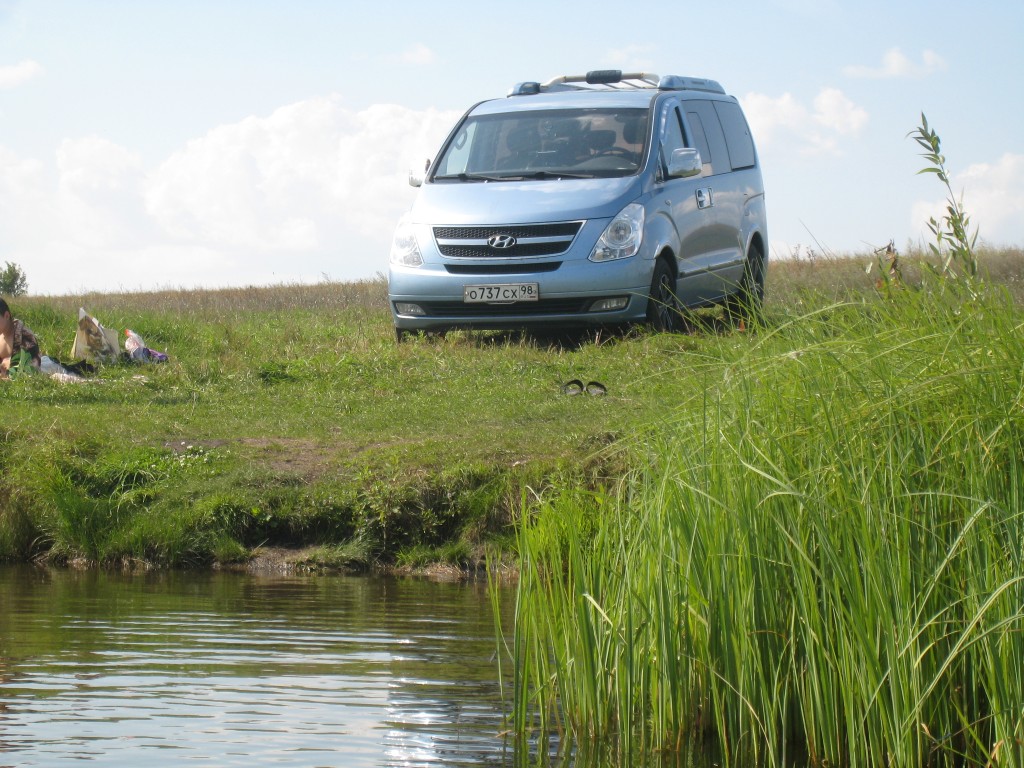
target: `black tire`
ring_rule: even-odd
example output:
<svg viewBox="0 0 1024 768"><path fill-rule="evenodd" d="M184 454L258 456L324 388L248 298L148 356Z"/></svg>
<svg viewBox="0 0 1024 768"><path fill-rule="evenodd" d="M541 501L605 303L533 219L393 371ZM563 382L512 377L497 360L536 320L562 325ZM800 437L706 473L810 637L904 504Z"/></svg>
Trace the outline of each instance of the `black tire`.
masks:
<svg viewBox="0 0 1024 768"><path fill-rule="evenodd" d="M675 277L669 264L663 259L659 258L656 262L648 302L646 315L648 324L657 332L675 332L680 326L680 307L675 291Z"/></svg>
<svg viewBox="0 0 1024 768"><path fill-rule="evenodd" d="M396 343L401 344L403 343L409 331L395 327L395 333Z"/></svg>
<svg viewBox="0 0 1024 768"><path fill-rule="evenodd" d="M764 294L764 258L758 246L752 246L747 256L741 281L736 292L728 296L725 301L725 311L727 319L736 324L754 321L760 316Z"/></svg>

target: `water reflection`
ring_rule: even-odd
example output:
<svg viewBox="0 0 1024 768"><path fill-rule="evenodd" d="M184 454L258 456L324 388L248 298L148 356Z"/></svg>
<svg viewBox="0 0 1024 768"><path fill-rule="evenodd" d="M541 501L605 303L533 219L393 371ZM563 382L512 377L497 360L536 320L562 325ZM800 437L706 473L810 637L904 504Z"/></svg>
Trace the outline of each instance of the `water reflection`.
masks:
<svg viewBox="0 0 1024 768"><path fill-rule="evenodd" d="M221 573L163 573L134 576L96 572L53 571L22 567L0 569L0 765L57 766L92 761L108 766L171 766L194 761L205 765L398 766L512 766L513 758L498 734L503 727L492 613L485 586L360 577L268 577Z"/></svg>

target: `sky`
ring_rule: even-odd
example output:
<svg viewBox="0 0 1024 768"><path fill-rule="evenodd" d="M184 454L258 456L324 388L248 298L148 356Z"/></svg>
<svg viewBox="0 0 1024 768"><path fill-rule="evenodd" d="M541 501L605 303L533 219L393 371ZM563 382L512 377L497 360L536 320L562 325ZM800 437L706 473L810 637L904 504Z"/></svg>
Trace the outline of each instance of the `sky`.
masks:
<svg viewBox="0 0 1024 768"><path fill-rule="evenodd" d="M433 155L460 114L479 100L503 97L515 82L611 68L713 78L739 99L751 125L765 180L771 259L816 253L865 254L893 240L899 250L931 242L927 220L944 212L946 192L934 176L917 174L925 163L911 137L923 114L941 137L953 188L988 246L1024 246L1024 110L1020 82L1024 74L1024 3L999 1L739 0L728 3L522 0L518 2L257 0L0 0L0 262L19 265L34 296L362 280L384 273L395 222L414 200L407 171Z"/></svg>

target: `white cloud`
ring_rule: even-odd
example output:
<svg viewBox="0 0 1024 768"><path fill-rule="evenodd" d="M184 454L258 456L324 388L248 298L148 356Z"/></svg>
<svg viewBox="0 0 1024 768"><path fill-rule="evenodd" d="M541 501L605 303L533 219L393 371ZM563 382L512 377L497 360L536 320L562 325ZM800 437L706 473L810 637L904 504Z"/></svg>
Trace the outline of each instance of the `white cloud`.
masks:
<svg viewBox="0 0 1024 768"><path fill-rule="evenodd" d="M35 161L21 158L10 150L0 145L0 200L7 202L12 201L19 193L23 195L30 189L36 189L41 167L39 163ZM4 208L0 208L1 213Z"/></svg>
<svg viewBox="0 0 1024 768"><path fill-rule="evenodd" d="M824 88L816 96L811 106L807 106L789 93L776 97L753 93L747 95L741 100L758 146L767 147L778 142L794 142L803 154L841 153L840 138L858 136L869 119L868 113L849 99L838 89Z"/></svg>
<svg viewBox="0 0 1024 768"><path fill-rule="evenodd" d="M1024 242L1024 155L1006 153L994 163L976 163L951 177L951 185L966 213L970 216L972 227L977 227L980 239L996 245L1003 245ZM947 202L944 198L915 202L911 211L912 225L927 242L933 237L927 229L928 218L940 219L946 215Z"/></svg>
<svg viewBox="0 0 1024 768"><path fill-rule="evenodd" d="M0 255L24 267L33 292L237 285L314 280L326 274L338 279L364 277L386 269L388 247L395 223L414 195L407 182L408 170L434 151L459 114L434 110L414 110L395 105L376 105L360 111L346 109L337 95L309 100L213 129L154 166L146 166L139 154L99 137L87 137L62 141L50 164L20 157L0 146Z"/></svg>
<svg viewBox="0 0 1024 768"><path fill-rule="evenodd" d="M22 85L43 72L43 67L33 60L24 60L15 65L0 66L0 90L12 89Z"/></svg>
<svg viewBox="0 0 1024 768"><path fill-rule="evenodd" d="M436 60L436 56L433 50L421 43L417 43L401 53L400 58L404 63L418 66L431 64Z"/></svg>
<svg viewBox="0 0 1024 768"><path fill-rule="evenodd" d="M814 101L814 111L813 118L816 123L824 128L843 136L859 134L868 121L868 113L856 105L839 90L832 88L827 88L820 91Z"/></svg>
<svg viewBox="0 0 1024 768"><path fill-rule="evenodd" d="M416 111L393 105L375 105L361 112L346 111L338 97L315 99L284 107L265 118L250 117L239 123L219 127L172 156L157 169L147 185L146 202L149 213L174 239L232 248L297 251L329 247L340 249L351 232L374 236L387 229L388 237L403 203L395 195L405 186L414 147L419 158L433 149L455 118L452 114Z"/></svg>
<svg viewBox="0 0 1024 768"><path fill-rule="evenodd" d="M856 78L883 79L923 77L946 69L946 64L940 55L931 50L923 50L920 62L915 62L909 58L898 48L892 48L885 53L879 66L851 65L842 69L845 75Z"/></svg>

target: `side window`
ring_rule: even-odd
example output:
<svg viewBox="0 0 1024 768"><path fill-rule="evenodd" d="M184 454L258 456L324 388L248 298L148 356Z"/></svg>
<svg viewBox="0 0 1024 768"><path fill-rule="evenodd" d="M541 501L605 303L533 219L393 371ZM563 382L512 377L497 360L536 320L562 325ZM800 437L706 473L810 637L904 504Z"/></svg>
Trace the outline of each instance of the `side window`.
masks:
<svg viewBox="0 0 1024 768"><path fill-rule="evenodd" d="M477 126L476 122L463 126L455 137L444 159L444 166L438 169L438 175L452 175L468 171L471 154L475 144L474 139Z"/></svg>
<svg viewBox="0 0 1024 768"><path fill-rule="evenodd" d="M693 124L699 124L708 150L708 157L704 156L703 148L698 144L705 166L705 175L715 175L727 172L731 169L729 163L729 156L723 131L713 102L704 100L687 100L687 117L696 136L697 130Z"/></svg>
<svg viewBox="0 0 1024 768"><path fill-rule="evenodd" d="M713 159L707 140L706 135L699 114L691 111L686 114L689 127L692 135L694 147L699 151L702 161L705 166L711 166Z"/></svg>
<svg viewBox="0 0 1024 768"><path fill-rule="evenodd" d="M664 130L661 148L661 157L660 168L663 170L667 169L667 164L670 157L676 149L681 149L687 147L681 116L677 105L673 104L666 107L664 123Z"/></svg>
<svg viewBox="0 0 1024 768"><path fill-rule="evenodd" d="M753 143L748 126L739 105L731 102L714 102L714 106L720 120L726 140L732 170L751 167L755 165L755 155Z"/></svg>
<svg viewBox="0 0 1024 768"><path fill-rule="evenodd" d="M677 108L672 107L666 116L666 121L664 145L663 149L666 159L674 149L686 147L679 113Z"/></svg>

